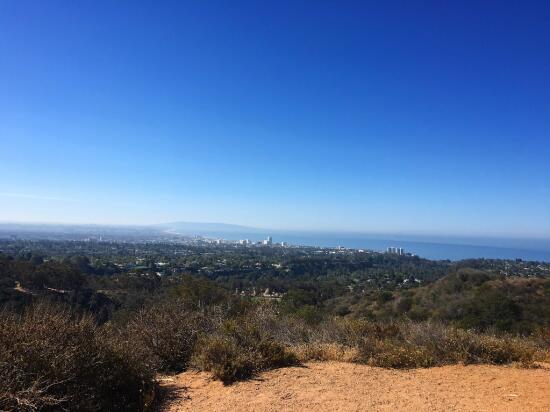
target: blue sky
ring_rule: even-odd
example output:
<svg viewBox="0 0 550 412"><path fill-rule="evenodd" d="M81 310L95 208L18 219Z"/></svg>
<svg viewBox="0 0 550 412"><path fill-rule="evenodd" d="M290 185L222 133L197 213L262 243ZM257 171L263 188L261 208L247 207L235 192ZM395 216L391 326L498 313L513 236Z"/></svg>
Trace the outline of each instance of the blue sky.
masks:
<svg viewBox="0 0 550 412"><path fill-rule="evenodd" d="M0 2L0 220L83 223L154 223L178 220L225 222L273 228L351 230L374 232L550 237L550 2L446 2L224 1L127 1L5 1Z"/></svg>

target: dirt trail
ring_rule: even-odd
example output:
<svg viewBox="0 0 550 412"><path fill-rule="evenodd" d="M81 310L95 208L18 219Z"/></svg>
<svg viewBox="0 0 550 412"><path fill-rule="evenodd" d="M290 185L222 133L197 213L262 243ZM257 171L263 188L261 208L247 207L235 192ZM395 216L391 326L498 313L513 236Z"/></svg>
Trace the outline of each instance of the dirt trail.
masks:
<svg viewBox="0 0 550 412"><path fill-rule="evenodd" d="M220 381L213 381L207 373L188 372L163 380L162 384L168 392L168 399L163 410L167 412L194 411L386 411L395 410L434 411L550 411L550 368L530 369L490 366L449 366L406 371L390 370L348 363L330 362L308 363L303 367L293 367L266 372L252 380L225 386Z"/></svg>

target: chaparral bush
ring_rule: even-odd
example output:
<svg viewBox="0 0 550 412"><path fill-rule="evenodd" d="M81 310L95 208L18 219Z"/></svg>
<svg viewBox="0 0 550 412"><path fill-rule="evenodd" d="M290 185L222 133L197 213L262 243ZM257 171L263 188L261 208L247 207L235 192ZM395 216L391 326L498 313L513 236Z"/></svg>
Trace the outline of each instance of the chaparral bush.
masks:
<svg viewBox="0 0 550 412"><path fill-rule="evenodd" d="M90 316L75 316L65 309L47 304L38 304L28 308L22 315L5 312L0 313L0 410L61 410L65 409L87 411L112 410L140 410L148 393L153 388L152 373L125 350L125 346L115 342L98 327Z"/></svg>

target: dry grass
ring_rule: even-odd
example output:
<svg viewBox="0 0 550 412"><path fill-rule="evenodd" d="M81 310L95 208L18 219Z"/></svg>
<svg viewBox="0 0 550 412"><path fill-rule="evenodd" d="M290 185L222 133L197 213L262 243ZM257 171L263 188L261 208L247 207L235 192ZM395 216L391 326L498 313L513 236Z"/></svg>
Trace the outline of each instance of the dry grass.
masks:
<svg viewBox="0 0 550 412"><path fill-rule="evenodd" d="M291 347L289 348L300 362L317 361L330 361L355 362L358 358L358 350L359 349L335 343L311 343L307 344L303 344Z"/></svg>
<svg viewBox="0 0 550 412"><path fill-rule="evenodd" d="M527 340L506 336L497 336L472 332L454 328L437 323L427 322L423 323L401 322L394 325L394 330L389 334L370 337L365 337L359 346L359 354L358 361L373 366L396 368L408 368L436 366L461 363L466 364L505 364L517 362L529 367L535 361L536 346Z"/></svg>
<svg viewBox="0 0 550 412"><path fill-rule="evenodd" d="M329 360L364 363L373 366L396 368L411 368L453 364L473 364L477 363L492 364L518 363L524 366L531 366L534 361L543 359L548 353L532 340L508 336L499 336L462 330L434 322L417 323L406 321L387 323L378 323L362 320L333 319L314 328L304 328L306 336L302 342L294 342L289 345L300 361L317 360Z"/></svg>

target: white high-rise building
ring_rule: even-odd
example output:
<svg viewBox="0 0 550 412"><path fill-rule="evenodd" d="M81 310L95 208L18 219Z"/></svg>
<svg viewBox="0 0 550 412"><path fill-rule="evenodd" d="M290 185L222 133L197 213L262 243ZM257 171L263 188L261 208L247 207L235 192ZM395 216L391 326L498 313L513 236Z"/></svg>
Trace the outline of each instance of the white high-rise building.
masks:
<svg viewBox="0 0 550 412"><path fill-rule="evenodd" d="M404 255L405 253L403 248L399 247L388 247L387 249L387 253L391 254Z"/></svg>

